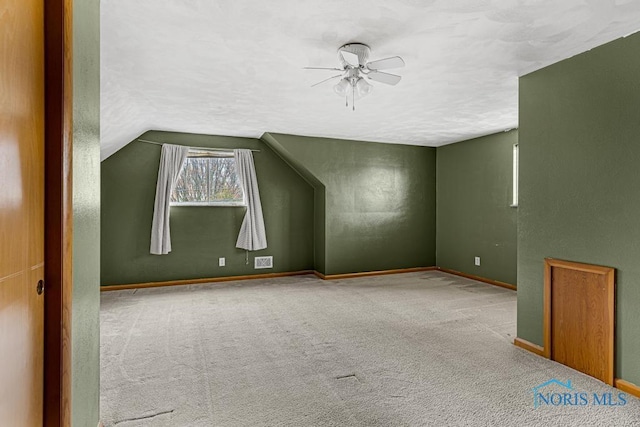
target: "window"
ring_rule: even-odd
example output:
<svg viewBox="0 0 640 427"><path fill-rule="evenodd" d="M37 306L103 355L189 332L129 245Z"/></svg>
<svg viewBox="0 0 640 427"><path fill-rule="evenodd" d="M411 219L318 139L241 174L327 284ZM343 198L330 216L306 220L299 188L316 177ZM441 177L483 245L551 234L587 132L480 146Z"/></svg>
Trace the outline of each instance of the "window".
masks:
<svg viewBox="0 0 640 427"><path fill-rule="evenodd" d="M512 181L513 185L512 194L512 202L511 207L518 207L518 199L519 183L518 179L519 171L519 153L518 144L513 144L513 177Z"/></svg>
<svg viewBox="0 0 640 427"><path fill-rule="evenodd" d="M236 170L236 163L234 157L225 153L210 153L190 152L171 196L171 205L196 206L244 206L244 196Z"/></svg>

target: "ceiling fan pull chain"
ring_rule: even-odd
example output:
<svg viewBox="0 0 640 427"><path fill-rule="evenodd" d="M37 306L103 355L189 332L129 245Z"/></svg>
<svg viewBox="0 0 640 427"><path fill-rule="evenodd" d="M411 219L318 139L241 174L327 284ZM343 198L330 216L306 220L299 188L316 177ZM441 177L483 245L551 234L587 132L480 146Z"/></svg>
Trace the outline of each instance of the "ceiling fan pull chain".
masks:
<svg viewBox="0 0 640 427"><path fill-rule="evenodd" d="M355 111L355 86L352 81L352 97L353 95L352 102L352 111Z"/></svg>

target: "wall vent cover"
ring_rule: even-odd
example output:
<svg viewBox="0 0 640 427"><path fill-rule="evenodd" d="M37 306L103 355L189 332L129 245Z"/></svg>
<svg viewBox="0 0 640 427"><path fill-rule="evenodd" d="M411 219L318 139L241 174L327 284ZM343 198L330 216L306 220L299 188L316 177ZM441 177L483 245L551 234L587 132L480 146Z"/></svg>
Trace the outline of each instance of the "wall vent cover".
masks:
<svg viewBox="0 0 640 427"><path fill-rule="evenodd" d="M262 257L255 257L254 259L255 269L258 269L273 268L273 256L264 256Z"/></svg>

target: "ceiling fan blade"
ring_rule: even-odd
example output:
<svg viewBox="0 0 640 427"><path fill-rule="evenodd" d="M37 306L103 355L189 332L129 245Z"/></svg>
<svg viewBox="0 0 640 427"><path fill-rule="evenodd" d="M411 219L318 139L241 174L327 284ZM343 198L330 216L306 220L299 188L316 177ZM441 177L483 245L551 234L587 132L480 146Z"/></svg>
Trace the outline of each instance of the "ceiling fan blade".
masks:
<svg viewBox="0 0 640 427"><path fill-rule="evenodd" d="M316 83L311 86L312 87L314 87L328 81L342 76L342 74L338 74L338 75L333 76Z"/></svg>
<svg viewBox="0 0 640 427"><path fill-rule="evenodd" d="M343 69L339 68L320 67L303 67L303 69L307 69L322 70L329 70L340 71L344 71Z"/></svg>
<svg viewBox="0 0 640 427"><path fill-rule="evenodd" d="M382 83L390 85L395 85L401 80L401 76L396 75L382 72L373 70L367 73L367 77L372 80Z"/></svg>
<svg viewBox="0 0 640 427"><path fill-rule="evenodd" d="M404 67L405 63L400 56L395 56L388 58L382 59L370 62L366 64L367 68L374 70L380 70L398 68Z"/></svg>
<svg viewBox="0 0 640 427"><path fill-rule="evenodd" d="M342 56L346 63L354 67L360 67L358 55L355 54L351 52L344 50L339 51L341 52Z"/></svg>

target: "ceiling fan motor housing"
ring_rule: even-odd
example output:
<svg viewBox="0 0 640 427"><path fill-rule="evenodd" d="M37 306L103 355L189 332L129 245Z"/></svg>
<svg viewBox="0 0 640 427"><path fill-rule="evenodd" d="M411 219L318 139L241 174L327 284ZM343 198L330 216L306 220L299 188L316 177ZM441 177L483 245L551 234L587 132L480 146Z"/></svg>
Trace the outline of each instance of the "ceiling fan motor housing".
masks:
<svg viewBox="0 0 640 427"><path fill-rule="evenodd" d="M358 62L361 67L365 65L368 61L370 54L370 47L364 44L360 43L351 43L341 46L338 50L338 58L343 67L347 68L351 65L344 58L342 54L343 51L349 52L354 54L358 56Z"/></svg>

